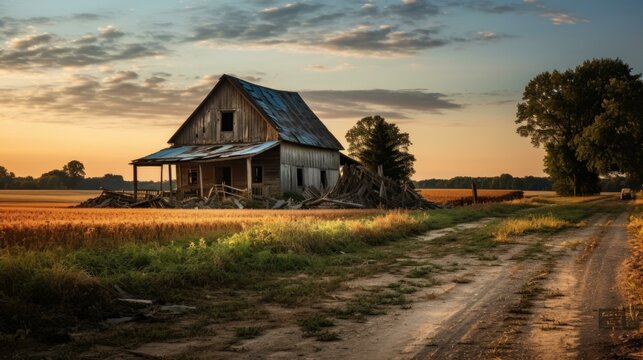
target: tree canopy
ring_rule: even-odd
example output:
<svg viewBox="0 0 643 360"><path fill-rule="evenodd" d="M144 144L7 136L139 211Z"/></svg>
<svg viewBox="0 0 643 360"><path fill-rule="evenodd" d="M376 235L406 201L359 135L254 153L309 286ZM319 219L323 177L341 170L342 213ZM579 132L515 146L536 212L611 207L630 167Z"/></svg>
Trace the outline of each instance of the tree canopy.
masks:
<svg viewBox="0 0 643 360"><path fill-rule="evenodd" d="M85 175L85 169L84 164L77 160L72 160L65 165L63 166L63 170L66 174L68 177L75 178L83 178Z"/></svg>
<svg viewBox="0 0 643 360"><path fill-rule="evenodd" d="M578 195L599 192L599 175L626 174L632 182L639 183L643 178L643 85L640 74L632 74L632 69L620 59L595 59L586 61L574 69L541 73L529 82L524 91L522 101L518 106L516 123L520 125L516 130L521 136L530 137L533 146L543 146L547 153L545 157L545 170L551 177L554 187L559 193Z"/></svg>
<svg viewBox="0 0 643 360"><path fill-rule="evenodd" d="M366 117L358 121L355 126L347 132L346 138L349 143L349 154L359 160L360 162L373 171L377 171L379 165L383 166L384 175L396 181L401 182L409 181L414 172L413 165L415 157L407 151L412 144L408 133L401 132L397 125L388 122L378 114L374 116Z"/></svg>

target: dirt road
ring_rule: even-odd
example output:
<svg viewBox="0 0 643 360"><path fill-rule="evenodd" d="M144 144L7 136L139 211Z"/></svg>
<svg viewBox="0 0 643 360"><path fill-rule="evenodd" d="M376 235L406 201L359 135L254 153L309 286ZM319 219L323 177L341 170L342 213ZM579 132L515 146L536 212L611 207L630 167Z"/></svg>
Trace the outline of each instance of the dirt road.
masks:
<svg viewBox="0 0 643 360"><path fill-rule="evenodd" d="M613 343L628 331L603 329L598 327L598 309L617 308L624 305L616 287L616 276L623 261L628 255L626 224L628 215L624 213L600 213L587 220L587 225L552 235L541 234L520 237L485 254L436 256L428 251L418 251L399 262L424 262L437 272L431 278L433 285L420 286L410 275L418 266L399 266L387 272L349 282L330 300L318 304L317 309L323 311L375 288L385 289L414 280L418 289L408 295L410 306L389 309L386 315L364 317L363 321L335 319L334 329L341 341L321 342L312 337L303 337L298 325L274 325L257 338L239 341L223 336L198 338L168 343L148 343L117 358L124 358L189 356L196 358L257 359L477 359L485 358L536 359L599 359L615 357ZM473 223L462 224L454 228L429 232L416 240L429 244L446 236L474 230L494 219L484 219ZM292 309L272 308L273 316L292 317Z"/></svg>
<svg viewBox="0 0 643 360"><path fill-rule="evenodd" d="M318 344L313 353L305 351L306 346L293 346L277 354L268 355L271 347L269 336L257 342L263 350L254 352L250 343L248 357L286 358L297 355L315 359L332 359L341 358L364 359L468 359L484 358L561 359L567 358L598 359L610 357L610 346L621 332L598 329L598 308L618 308L623 304L616 288L616 276L619 267L627 255L626 213L618 214L599 214L588 220L588 226L566 231L546 239L547 250L534 256L524 256L534 239L530 237L519 239L492 265L471 260L466 266L467 276L471 276L471 283L453 284L448 278L442 279L448 284L432 290L437 299L415 303L413 309L373 318L362 324L340 324L343 341L329 344ZM448 276L452 278L462 277L460 272ZM435 238L435 234L426 234L427 239Z"/></svg>

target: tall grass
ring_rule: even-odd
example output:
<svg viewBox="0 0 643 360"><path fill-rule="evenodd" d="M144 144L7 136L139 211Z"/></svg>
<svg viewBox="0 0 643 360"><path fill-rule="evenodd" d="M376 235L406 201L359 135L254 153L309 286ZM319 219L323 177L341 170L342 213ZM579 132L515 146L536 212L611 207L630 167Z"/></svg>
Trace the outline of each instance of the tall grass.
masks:
<svg viewBox="0 0 643 360"><path fill-rule="evenodd" d="M628 227L630 231L630 243L631 254L624 264L624 276L621 283L630 302L634 305L643 306L643 199L636 199L636 207L629 219Z"/></svg>
<svg viewBox="0 0 643 360"><path fill-rule="evenodd" d="M46 249L54 247L68 247L72 248L102 246L116 246L127 243L163 242L185 237L199 238L203 236L218 237L238 232L257 224L266 222L305 219L343 219L358 218L384 214L383 210L208 210L130 209L70 209L4 208L0 207L0 248L15 247L36 250Z"/></svg>
<svg viewBox="0 0 643 360"><path fill-rule="evenodd" d="M568 227L577 226L580 221L593 214L599 210L608 212L612 211L616 212L624 210L621 206L609 206L573 203L572 204L547 206L542 207L532 210L528 214L505 219L499 222L494 232L494 236L497 241L506 241L513 236L517 236L533 232L554 232ZM528 200L524 203L531 203Z"/></svg>
<svg viewBox="0 0 643 360"><path fill-rule="evenodd" d="M537 215L524 218L507 219L500 222L494 234L495 239L498 241L506 241L512 236L516 236L531 232L554 231L570 226L570 222L566 220L560 219L551 214L549 215Z"/></svg>

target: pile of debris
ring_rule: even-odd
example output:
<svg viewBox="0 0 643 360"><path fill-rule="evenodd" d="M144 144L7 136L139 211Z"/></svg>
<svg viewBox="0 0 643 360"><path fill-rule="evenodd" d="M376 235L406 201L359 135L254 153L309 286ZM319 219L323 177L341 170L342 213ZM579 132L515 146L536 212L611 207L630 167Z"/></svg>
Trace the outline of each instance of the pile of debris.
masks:
<svg viewBox="0 0 643 360"><path fill-rule="evenodd" d="M327 192L322 192L313 187L307 187L302 194L306 198L301 204L301 208L378 208L393 209L397 208L410 209L433 209L440 208L440 206L427 200L417 193L411 183L400 184L386 177L376 174L360 165L345 165L336 185Z"/></svg>
<svg viewBox="0 0 643 360"><path fill-rule="evenodd" d="M86 208L120 208L143 207L151 207L151 204L149 204L149 199L137 202L132 195L124 192L118 192L106 190L102 190L104 191L97 197L89 199L77 205L77 207ZM150 205L150 206L139 206L141 205Z"/></svg>
<svg viewBox="0 0 643 360"><path fill-rule="evenodd" d="M277 209L343 208L426 209L435 209L441 206L427 200L417 193L412 184L400 184L386 177L376 174L360 165L345 165L335 186L327 190L320 190L314 187L305 187L302 193L304 199L300 201L290 199L286 200L263 196L253 196L252 202L248 199L246 190L238 189L225 185L214 185L206 197L188 197L180 200L160 194L156 195L147 194L144 200L135 199L131 194L106 190L99 196L81 203L78 207L108 208L185 208L216 209L253 207Z"/></svg>
<svg viewBox="0 0 643 360"><path fill-rule="evenodd" d="M181 200L171 197L166 194L156 194L152 195L149 193L145 195L143 200L135 199L133 195L129 193L104 190L99 196L85 201L76 206L82 208L151 208L206 209L216 209L237 208L242 209L246 207L248 200L246 196L235 194L227 193L227 195L219 194L211 195L206 198L195 196L185 198Z"/></svg>

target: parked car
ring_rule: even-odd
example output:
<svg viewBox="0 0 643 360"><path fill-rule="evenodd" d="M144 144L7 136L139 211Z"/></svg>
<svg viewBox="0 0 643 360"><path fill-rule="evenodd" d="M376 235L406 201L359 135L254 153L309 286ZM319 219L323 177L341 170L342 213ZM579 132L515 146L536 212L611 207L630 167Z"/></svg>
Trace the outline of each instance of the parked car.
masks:
<svg viewBox="0 0 643 360"><path fill-rule="evenodd" d="M623 188L621 189L620 198L621 200L632 199L634 198L634 192L629 188Z"/></svg>

